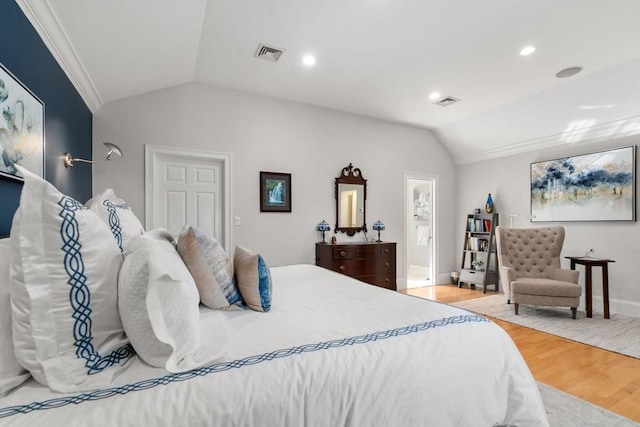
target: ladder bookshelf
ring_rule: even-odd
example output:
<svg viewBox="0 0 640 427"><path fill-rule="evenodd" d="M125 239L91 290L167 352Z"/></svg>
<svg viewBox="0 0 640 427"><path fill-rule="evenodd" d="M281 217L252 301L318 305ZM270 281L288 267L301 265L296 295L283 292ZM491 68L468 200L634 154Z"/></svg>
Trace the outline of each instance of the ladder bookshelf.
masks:
<svg viewBox="0 0 640 427"><path fill-rule="evenodd" d="M486 286L494 286L496 293L499 289L499 279L496 253L495 228L498 224L498 213L492 213L490 214L469 214L466 221L462 255L462 261L458 287L461 287L463 283L482 286L483 293L486 293Z"/></svg>

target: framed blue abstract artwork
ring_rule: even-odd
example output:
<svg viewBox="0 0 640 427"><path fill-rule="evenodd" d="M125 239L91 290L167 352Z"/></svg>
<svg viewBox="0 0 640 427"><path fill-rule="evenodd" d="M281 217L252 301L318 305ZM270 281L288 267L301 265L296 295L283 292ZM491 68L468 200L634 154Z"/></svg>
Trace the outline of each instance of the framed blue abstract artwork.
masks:
<svg viewBox="0 0 640 427"><path fill-rule="evenodd" d="M615 149L545 161L531 163L531 208L532 222L551 221L635 221L635 180L635 168L636 146Z"/></svg>

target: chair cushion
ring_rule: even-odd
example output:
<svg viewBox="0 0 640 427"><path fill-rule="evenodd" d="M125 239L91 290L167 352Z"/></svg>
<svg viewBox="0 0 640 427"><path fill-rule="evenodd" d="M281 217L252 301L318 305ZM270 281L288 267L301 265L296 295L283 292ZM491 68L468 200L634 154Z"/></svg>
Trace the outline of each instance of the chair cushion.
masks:
<svg viewBox="0 0 640 427"><path fill-rule="evenodd" d="M515 294L523 294L540 296L567 297L579 297L581 294L581 286L574 283L549 279L533 278L520 278L511 283L511 292Z"/></svg>

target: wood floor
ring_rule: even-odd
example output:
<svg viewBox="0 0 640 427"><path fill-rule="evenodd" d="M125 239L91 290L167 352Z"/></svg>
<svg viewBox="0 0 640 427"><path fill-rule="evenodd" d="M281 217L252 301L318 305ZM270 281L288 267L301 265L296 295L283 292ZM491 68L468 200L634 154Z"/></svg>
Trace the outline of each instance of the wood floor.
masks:
<svg viewBox="0 0 640 427"><path fill-rule="evenodd" d="M526 361L536 380L640 423L640 360L580 343L511 323L491 318L494 322L500 326L510 335ZM424 288L415 288L402 292L428 299L448 303L482 297L496 293L488 290L485 295L478 289L466 287L459 288L454 285L438 285Z"/></svg>

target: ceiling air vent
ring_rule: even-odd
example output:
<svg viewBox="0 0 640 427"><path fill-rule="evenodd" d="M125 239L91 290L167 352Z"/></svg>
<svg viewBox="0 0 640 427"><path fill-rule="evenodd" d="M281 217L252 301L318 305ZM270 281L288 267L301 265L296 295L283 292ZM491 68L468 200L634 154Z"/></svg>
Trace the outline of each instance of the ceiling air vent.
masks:
<svg viewBox="0 0 640 427"><path fill-rule="evenodd" d="M443 98L439 101L435 104L445 107L460 101L461 100L454 97L448 96Z"/></svg>
<svg viewBox="0 0 640 427"><path fill-rule="evenodd" d="M277 62L281 55L283 54L284 50L276 48L272 46L269 46L265 44L260 44L254 55L255 58L263 59L269 61L273 62Z"/></svg>

